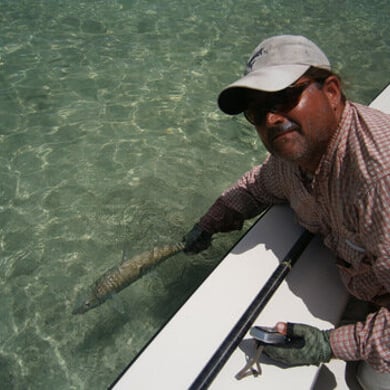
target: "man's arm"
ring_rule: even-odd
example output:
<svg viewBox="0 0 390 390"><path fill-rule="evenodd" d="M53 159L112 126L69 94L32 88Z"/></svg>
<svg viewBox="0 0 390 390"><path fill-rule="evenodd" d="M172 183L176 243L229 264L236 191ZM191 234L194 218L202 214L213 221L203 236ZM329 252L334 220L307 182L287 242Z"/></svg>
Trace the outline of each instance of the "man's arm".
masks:
<svg viewBox="0 0 390 390"><path fill-rule="evenodd" d="M231 187L225 191L221 195L209 209L207 212L185 237L185 240L188 245L184 251L195 253L200 252L196 248L206 249L211 241L211 236L215 233L232 231L241 229L245 220L252 218L259 214L267 207L272 204L283 203L285 200L279 195L281 192L278 188L280 184L277 179L278 175L276 172L277 164L268 158L263 165L254 168L245 174ZM195 239L187 240L186 238L195 237L194 232L198 232L199 238L209 235L208 245L205 241L199 245L199 241Z"/></svg>
<svg viewBox="0 0 390 390"><path fill-rule="evenodd" d="M390 372L390 242L390 175L385 175L369 185L369 190L364 192L364 196L359 197L357 208L359 215L359 236L363 247L367 252L360 261L357 272L340 271L344 281L351 293L361 299L376 303L380 309L375 313L368 315L365 321L350 325L343 326L332 331L330 338L332 349L336 357L346 360L365 360L375 369L382 372Z"/></svg>
<svg viewBox="0 0 390 390"><path fill-rule="evenodd" d="M365 321L354 324L342 326L331 331L330 334L330 340L331 348L335 357L347 361L353 361L364 360L377 371L382 372L390 372L390 311L386 308L381 308L378 312L370 314Z"/></svg>

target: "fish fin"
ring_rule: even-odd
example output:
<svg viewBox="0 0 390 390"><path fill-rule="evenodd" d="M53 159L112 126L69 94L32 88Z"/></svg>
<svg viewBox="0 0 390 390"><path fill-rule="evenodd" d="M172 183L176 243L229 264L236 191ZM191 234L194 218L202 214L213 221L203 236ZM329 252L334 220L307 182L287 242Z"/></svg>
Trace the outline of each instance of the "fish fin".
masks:
<svg viewBox="0 0 390 390"><path fill-rule="evenodd" d="M129 253L128 246L126 245L124 245L122 257L121 264L122 264L128 260L128 251Z"/></svg>
<svg viewBox="0 0 390 390"><path fill-rule="evenodd" d="M110 304L113 308L116 311L123 315L124 313L125 315L125 308L123 300L116 294L110 297Z"/></svg>

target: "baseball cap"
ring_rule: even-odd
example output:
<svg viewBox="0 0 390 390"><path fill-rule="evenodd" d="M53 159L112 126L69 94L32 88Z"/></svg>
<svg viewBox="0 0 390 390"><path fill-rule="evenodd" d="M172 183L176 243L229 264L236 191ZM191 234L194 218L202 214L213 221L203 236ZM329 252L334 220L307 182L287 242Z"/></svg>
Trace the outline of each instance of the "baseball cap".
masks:
<svg viewBox="0 0 390 390"><path fill-rule="evenodd" d="M302 36L294 35L279 35L264 40L254 50L247 64L245 73L243 77L226 87L220 94L218 98L218 104L221 110L228 114L234 115L240 113L246 109L248 104L248 90L255 90L267 92L275 92L286 88L298 79L311 67L315 67L330 70L331 68L329 60L320 48L310 40Z"/></svg>

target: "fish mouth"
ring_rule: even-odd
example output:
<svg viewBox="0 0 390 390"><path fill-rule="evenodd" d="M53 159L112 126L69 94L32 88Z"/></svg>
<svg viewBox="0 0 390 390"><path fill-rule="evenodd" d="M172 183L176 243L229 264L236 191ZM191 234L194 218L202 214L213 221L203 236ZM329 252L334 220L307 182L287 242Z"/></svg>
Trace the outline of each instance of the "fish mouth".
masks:
<svg viewBox="0 0 390 390"><path fill-rule="evenodd" d="M268 135L269 133L269 140L271 143L278 139L280 137L288 133L295 131L299 131L299 126L296 124L291 122L287 122L277 126L275 126L270 129Z"/></svg>
<svg viewBox="0 0 390 390"><path fill-rule="evenodd" d="M72 310L72 314L75 315L84 314L86 310L85 311L83 307L76 307Z"/></svg>
<svg viewBox="0 0 390 390"><path fill-rule="evenodd" d="M76 303L73 308L72 313L74 315L84 314L87 310L87 306L83 303Z"/></svg>
<svg viewBox="0 0 390 390"><path fill-rule="evenodd" d="M76 304L73 309L72 312L73 315L82 314L83 314L92 309L100 305L103 302L99 302L92 300L87 300L80 304Z"/></svg>
<svg viewBox="0 0 390 390"><path fill-rule="evenodd" d="M92 307L93 299L91 299L91 293L88 291L80 291L77 296L73 307L72 314L75 315L79 314L83 314L88 311Z"/></svg>

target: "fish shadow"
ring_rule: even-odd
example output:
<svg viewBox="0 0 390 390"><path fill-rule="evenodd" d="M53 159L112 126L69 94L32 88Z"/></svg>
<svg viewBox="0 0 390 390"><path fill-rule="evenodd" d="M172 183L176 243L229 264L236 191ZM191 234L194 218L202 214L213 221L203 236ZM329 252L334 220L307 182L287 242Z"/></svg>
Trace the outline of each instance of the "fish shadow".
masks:
<svg viewBox="0 0 390 390"><path fill-rule="evenodd" d="M93 349L95 349L97 344L103 341L105 345L115 342L115 340L121 329L128 323L129 319L128 315L118 313L114 316L107 316L107 318L101 321L96 322L92 329L86 333L83 341L78 344L76 350L80 352L84 352Z"/></svg>

